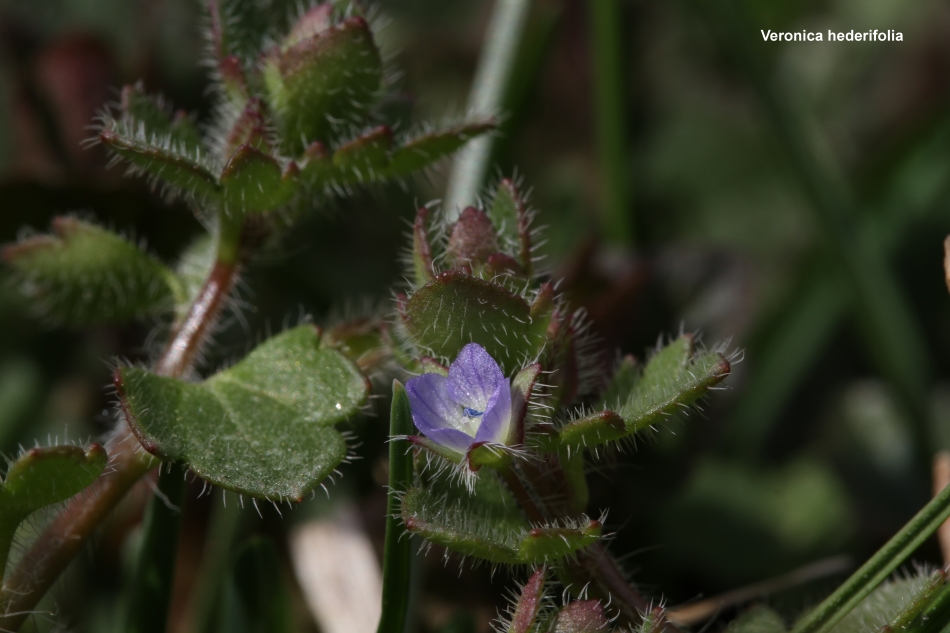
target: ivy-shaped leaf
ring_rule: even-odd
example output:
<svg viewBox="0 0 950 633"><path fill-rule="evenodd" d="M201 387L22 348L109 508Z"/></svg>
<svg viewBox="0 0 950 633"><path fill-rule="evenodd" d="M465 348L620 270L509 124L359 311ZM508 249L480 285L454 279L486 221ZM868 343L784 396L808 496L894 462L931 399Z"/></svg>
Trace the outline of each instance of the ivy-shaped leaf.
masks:
<svg viewBox="0 0 950 633"><path fill-rule="evenodd" d="M365 402L370 385L354 363L332 347L321 344L320 330L308 324L289 330L263 343L242 361L198 384L156 375L140 368L128 367L117 371L116 382L123 408L134 432L147 450L164 459L180 461L209 482L250 496L272 500L301 500L346 458L346 440L333 426L354 416Z"/></svg>
<svg viewBox="0 0 950 633"><path fill-rule="evenodd" d="M108 320L124 320L171 310L184 293L183 283L171 270L124 238L94 224L68 216L55 218L52 224L53 234L36 236L5 247L2 252L3 259L22 277L24 288L50 317L69 324L81 325Z"/></svg>
<svg viewBox="0 0 950 633"><path fill-rule="evenodd" d="M60 446L32 449L26 452L9 467L5 478L0 484L0 579L3 574L13 537L18 525L32 513L45 507L68 499L87 487L99 476L106 464L107 458L106 452L99 444L93 444L87 450L74 446Z"/></svg>

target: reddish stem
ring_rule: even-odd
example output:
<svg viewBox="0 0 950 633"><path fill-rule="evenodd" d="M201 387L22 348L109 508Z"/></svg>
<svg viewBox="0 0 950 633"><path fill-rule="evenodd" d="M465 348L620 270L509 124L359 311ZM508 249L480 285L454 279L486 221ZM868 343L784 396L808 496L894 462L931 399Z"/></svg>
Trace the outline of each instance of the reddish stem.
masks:
<svg viewBox="0 0 950 633"><path fill-rule="evenodd" d="M588 585L605 600L611 598L620 609L622 621L634 626L642 622L642 615L651 611L652 602L637 592L627 579L614 558L602 543L597 542L578 552L576 560L565 565L561 570L565 575L565 581L577 589ZM536 500L518 474L510 468L502 473L505 481L529 520L536 524L555 519L549 508ZM540 469L526 468L521 471L531 488L537 490L551 489L550 482L544 481L544 473ZM560 482L560 490L570 490L561 468L549 471L565 481ZM676 626L666 620L662 630L666 633L681 633Z"/></svg>
<svg viewBox="0 0 950 633"><path fill-rule="evenodd" d="M84 491L70 500L64 509L34 543L5 580L0 595L0 621L1 631L16 631L96 529L133 485L160 462L145 452L127 426L119 429L115 437L106 446L109 456L109 463L100 477ZM179 324L164 353L155 366L156 374L173 377L181 376L191 367L206 343L235 282L238 267L234 264L217 262L188 312Z"/></svg>

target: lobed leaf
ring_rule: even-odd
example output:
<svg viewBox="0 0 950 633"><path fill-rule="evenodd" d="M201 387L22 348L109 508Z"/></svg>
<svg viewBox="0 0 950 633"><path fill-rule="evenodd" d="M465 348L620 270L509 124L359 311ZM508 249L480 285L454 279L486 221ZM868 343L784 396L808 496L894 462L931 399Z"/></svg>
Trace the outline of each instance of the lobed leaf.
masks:
<svg viewBox="0 0 950 633"><path fill-rule="evenodd" d="M170 269L126 239L94 224L71 217L58 217L52 222L53 235L41 235L4 247L2 257L23 279L25 288L52 318L70 324L81 325L108 320L125 320L171 310L184 291L182 282Z"/></svg>
<svg viewBox="0 0 950 633"><path fill-rule="evenodd" d="M160 376L131 366L117 371L116 385L131 428L148 451L164 459L182 461L197 474L215 485L246 494L275 501L289 499L298 501L322 481L346 456L346 442L334 425L354 416L367 398L369 385L355 364L338 351L322 344L319 330L307 324L285 332L263 343L242 361L198 384Z"/></svg>

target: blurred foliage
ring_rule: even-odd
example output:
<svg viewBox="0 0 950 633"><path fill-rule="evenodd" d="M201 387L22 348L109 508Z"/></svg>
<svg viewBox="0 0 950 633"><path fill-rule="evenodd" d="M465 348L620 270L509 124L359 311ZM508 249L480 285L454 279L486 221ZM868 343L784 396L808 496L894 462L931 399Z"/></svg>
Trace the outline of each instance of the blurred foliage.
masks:
<svg viewBox="0 0 950 633"><path fill-rule="evenodd" d="M645 589L674 604L763 579L825 555L845 551L862 560L901 526L929 497L928 466L914 451L909 420L850 317L849 297L824 251L803 191L759 101L710 18L688 2L622 2L627 164L637 242L632 250L604 249L599 212L603 202L593 138L590 58L584 1L536 0L508 102L509 118L494 158L503 174L516 173L534 188L531 200L547 230L543 265L561 278L571 301L589 311L604 348L643 357L659 331L702 330L709 342L731 335L747 360L735 366L729 390L696 416L634 452L604 455L591 479L591 511L610 506L614 544ZM934 374L928 393L931 450L950 447L950 304L940 269L942 239L950 230L950 36L950 8L939 0L858 2L843 0L747 0L751 25L776 30L889 28L904 32L903 43L787 43L755 49L852 192L859 226L853 236L879 251L898 280ZM120 85L142 79L148 92L161 92L178 107L208 115L199 5L193 0L49 0L0 6L0 243L15 239L22 226L45 232L54 216L76 209L143 242L165 261L188 245L199 227L192 214L108 166L101 147L80 148L92 119ZM245 354L248 340L308 312L324 323L390 300L389 285L401 282L396 264L416 204L444 195L444 174L408 186L379 186L308 219L246 276L240 290L256 307L226 325L205 363L211 369ZM8 283L0 289L0 450L10 456L37 438L96 437L111 426L108 358L144 359L154 354L145 325L61 329L36 316ZM391 108L404 125L462 111L491 3L482 1L386 0L378 4L388 23L379 39L405 70ZM140 521L143 495L119 508L91 555L77 560L56 598L63 621L86 623L80 630L113 631L115 597L126 574L122 544ZM422 630L484 630L507 580L480 569L461 577L433 555L424 561L426 603L420 606ZM360 499L372 534L382 539L384 492L377 471L386 454L384 415L354 425L364 459L347 467L333 495ZM226 522L219 495L197 498L193 486L179 554L182 575L197 575L206 538L221 529L234 544L249 527ZM234 564L234 580L222 588L194 590L212 603L236 599L244 567L275 564L275 553L258 544ZM814 601L827 586L815 582L772 598L771 605L787 615ZM313 500L284 520L264 507L260 530L276 536L326 504ZM201 608L177 594L169 626L180 631ZM223 574L237 558L218 549L216 562ZM26 626L48 631L50 625L37 618ZM937 562L935 546L918 555ZM282 597L302 609L297 592Z"/></svg>

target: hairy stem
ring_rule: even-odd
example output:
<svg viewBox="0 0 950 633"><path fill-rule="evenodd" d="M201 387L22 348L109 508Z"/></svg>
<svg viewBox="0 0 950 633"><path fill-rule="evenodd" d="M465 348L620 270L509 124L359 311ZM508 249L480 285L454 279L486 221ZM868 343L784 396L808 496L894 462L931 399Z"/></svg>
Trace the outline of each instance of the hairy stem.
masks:
<svg viewBox="0 0 950 633"><path fill-rule="evenodd" d="M69 501L64 509L33 544L6 579L0 593L0 630L16 631L97 528L134 484L160 462L144 451L127 426L122 425L106 446L110 461L103 473L91 486ZM179 325L154 370L161 375L178 377L190 369L210 335L236 279L238 268L236 263L219 261L215 265L200 292Z"/></svg>
<svg viewBox="0 0 950 633"><path fill-rule="evenodd" d="M616 561L603 544L598 542L580 551L575 561L566 564L559 570L563 575L564 583L578 589L589 585L604 600L613 600L620 610L622 622L632 625L640 624L643 614L649 612L653 602L640 594L631 586ZM530 469L523 470L521 474L526 478L527 482L511 467L500 473L530 522L541 524L557 518L530 492L529 487L537 489ZM664 622L664 633L679 633L679 629L670 622ZM561 490L569 489L566 479ZM559 474L563 478L563 470L558 469Z"/></svg>

